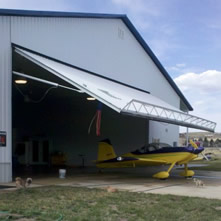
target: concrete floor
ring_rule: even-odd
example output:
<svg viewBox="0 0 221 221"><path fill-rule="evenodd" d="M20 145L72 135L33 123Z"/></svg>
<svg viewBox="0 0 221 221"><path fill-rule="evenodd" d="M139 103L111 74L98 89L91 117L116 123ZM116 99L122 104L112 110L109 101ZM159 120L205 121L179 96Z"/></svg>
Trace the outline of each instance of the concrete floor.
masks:
<svg viewBox="0 0 221 221"><path fill-rule="evenodd" d="M109 186L124 191L149 193L160 194L169 194L187 196L208 198L221 199L221 172L195 171L195 177L201 180L205 183L205 187L200 187L196 186L192 179L186 179L178 175L183 170L177 169L173 169L170 177L166 180L157 180L152 178L152 174L167 169L163 167L147 167L145 168L134 168L116 169L112 169L104 170L101 174L94 168L86 169L72 169L67 171L67 175L65 179L59 179L58 174L43 175L33 176L33 183L32 187L51 185L57 185L78 187L97 188L105 188ZM16 184L13 181L13 183L8 184L4 184L12 186ZM6 189L9 190L14 190L12 189Z"/></svg>

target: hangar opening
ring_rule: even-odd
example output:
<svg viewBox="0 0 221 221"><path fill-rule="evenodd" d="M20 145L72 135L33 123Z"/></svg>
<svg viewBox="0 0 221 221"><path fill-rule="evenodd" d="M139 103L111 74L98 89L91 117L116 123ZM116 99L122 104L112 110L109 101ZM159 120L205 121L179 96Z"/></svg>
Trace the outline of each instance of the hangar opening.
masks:
<svg viewBox="0 0 221 221"><path fill-rule="evenodd" d="M113 144L118 155L142 146L148 141L147 132L148 120L141 118L136 118L129 116L119 114L105 105L102 105L101 134L101 136L96 136L96 121L89 127L97 111L97 108L100 102L97 100L88 100L89 95L85 93L78 93L79 89L70 84L15 52L13 52L13 70L22 73L64 86L56 88L52 85L41 82L28 78L23 78L17 75L13 75L12 86L12 109L13 143L12 153L13 161L13 176L25 173L32 174L57 172L57 169L67 167L74 168L94 166L93 160L97 159L97 146L99 141L105 138L109 138ZM19 84L15 82L19 79L28 81L24 84Z"/></svg>

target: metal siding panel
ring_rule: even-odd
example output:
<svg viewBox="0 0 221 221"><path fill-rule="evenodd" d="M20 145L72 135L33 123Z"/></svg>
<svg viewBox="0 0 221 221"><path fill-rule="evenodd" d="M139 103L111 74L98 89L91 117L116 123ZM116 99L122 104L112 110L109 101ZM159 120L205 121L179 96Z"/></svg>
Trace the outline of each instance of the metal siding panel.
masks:
<svg viewBox="0 0 221 221"><path fill-rule="evenodd" d="M10 17L0 16L0 31L1 35L0 44L0 131L7 131L7 147L0 147L0 182L8 182L12 180L11 173L12 175L11 166L11 144L12 146L11 139L11 75L11 52L10 31Z"/></svg>

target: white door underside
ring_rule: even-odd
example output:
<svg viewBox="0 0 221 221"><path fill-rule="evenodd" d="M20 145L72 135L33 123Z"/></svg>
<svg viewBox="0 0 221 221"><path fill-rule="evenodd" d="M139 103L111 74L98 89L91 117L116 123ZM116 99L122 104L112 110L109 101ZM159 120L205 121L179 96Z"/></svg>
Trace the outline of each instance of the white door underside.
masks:
<svg viewBox="0 0 221 221"><path fill-rule="evenodd" d="M87 72L63 63L52 58L50 58L16 47L15 52L26 58L64 80L71 84L75 87L95 98L106 105L119 113L126 114L138 117L144 117L156 121L164 122L177 125L193 128L214 132L216 125L214 122L194 116L193 116L181 111L158 98L150 94L124 85L116 82Z"/></svg>

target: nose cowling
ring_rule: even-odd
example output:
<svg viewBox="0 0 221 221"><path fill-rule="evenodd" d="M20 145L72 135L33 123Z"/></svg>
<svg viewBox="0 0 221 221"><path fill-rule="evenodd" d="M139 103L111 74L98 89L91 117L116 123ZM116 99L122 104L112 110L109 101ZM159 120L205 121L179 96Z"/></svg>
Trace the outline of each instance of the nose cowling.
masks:
<svg viewBox="0 0 221 221"><path fill-rule="evenodd" d="M194 154L199 154L200 153L205 149L203 147L199 147L196 149L194 149Z"/></svg>

